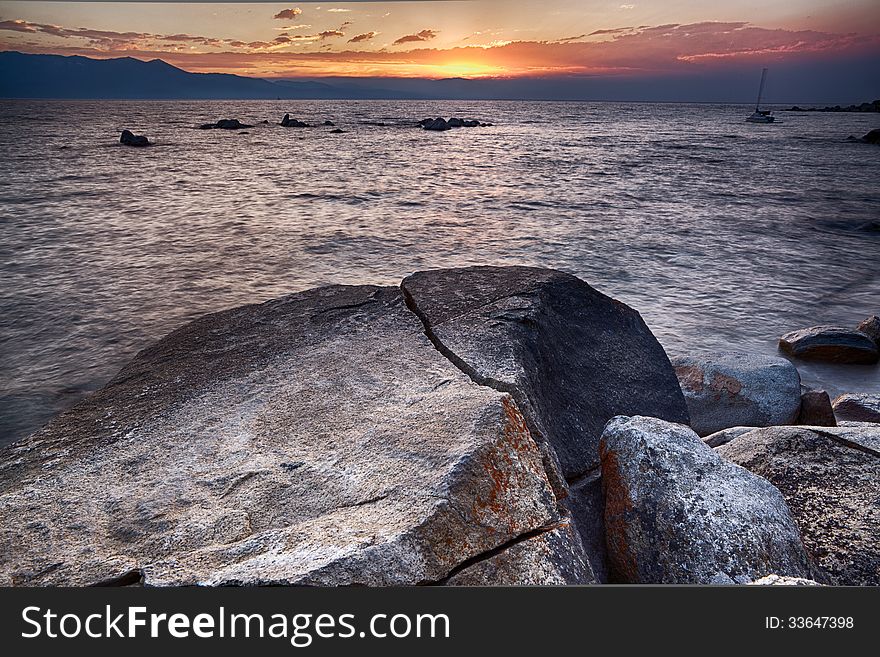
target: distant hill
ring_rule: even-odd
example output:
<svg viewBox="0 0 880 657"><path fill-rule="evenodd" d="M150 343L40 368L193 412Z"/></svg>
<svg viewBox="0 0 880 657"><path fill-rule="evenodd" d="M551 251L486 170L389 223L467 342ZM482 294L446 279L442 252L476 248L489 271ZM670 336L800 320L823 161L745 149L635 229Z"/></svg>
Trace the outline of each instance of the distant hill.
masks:
<svg viewBox="0 0 880 657"><path fill-rule="evenodd" d="M128 57L102 60L84 57L35 54L8 51L0 53L0 98L112 99L325 99L389 97L409 98L414 96L403 92L389 92L373 88L354 90L314 81L271 81L228 74L186 72L158 59L146 62Z"/></svg>

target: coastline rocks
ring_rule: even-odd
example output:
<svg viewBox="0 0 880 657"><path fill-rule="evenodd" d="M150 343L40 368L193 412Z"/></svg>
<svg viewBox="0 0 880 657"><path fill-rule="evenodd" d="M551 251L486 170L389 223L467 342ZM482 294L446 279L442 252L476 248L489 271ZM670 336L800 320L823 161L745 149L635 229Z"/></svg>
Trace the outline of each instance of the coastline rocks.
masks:
<svg viewBox="0 0 880 657"><path fill-rule="evenodd" d="M204 130L211 129L235 130L252 128L255 126L242 123L237 119L222 119L212 124L202 124L199 128Z"/></svg>
<svg viewBox="0 0 880 657"><path fill-rule="evenodd" d="M511 395L474 383L433 347L397 288L331 286L202 317L141 352L109 384L26 439L0 450L0 582L5 585L77 585L138 582L148 585L408 585L441 581L464 564L473 564L558 527L564 518L544 467L541 453ZM568 535L570 555L581 549L570 531ZM518 577L533 577L527 565Z"/></svg>
<svg viewBox="0 0 880 657"><path fill-rule="evenodd" d="M880 349L880 317L874 316L872 315L861 322L855 329L865 334L874 341L874 342Z"/></svg>
<svg viewBox="0 0 880 657"><path fill-rule="evenodd" d="M870 337L861 331L840 327L823 325L816 326L787 333L780 338L779 349L793 357L805 359L842 363L855 363L870 364L878 362L878 347Z"/></svg>
<svg viewBox="0 0 880 657"><path fill-rule="evenodd" d="M283 127L292 127L303 128L310 127L309 125L296 119L291 119L290 114L285 114L281 121L279 125Z"/></svg>
<svg viewBox="0 0 880 657"><path fill-rule="evenodd" d="M859 422L880 423L880 394L856 394L848 393L838 396L833 403L833 411L835 416L841 420Z"/></svg>
<svg viewBox="0 0 880 657"><path fill-rule="evenodd" d="M864 102L858 105L840 106L841 105L831 106L826 106L822 108L813 107L809 108L802 108L798 106L791 107L786 111L803 112L880 112L880 100L876 100L871 102Z"/></svg>
<svg viewBox="0 0 880 657"><path fill-rule="evenodd" d="M604 295L576 277L558 271L527 267L473 267L469 268L419 272L403 280L401 287L411 309L420 317L433 344L474 381L511 394L526 417L535 439L550 444L566 480L580 477L599 465L598 445L605 423L617 414L645 414L687 424L687 408L666 353L635 310Z"/></svg>
<svg viewBox="0 0 880 657"><path fill-rule="evenodd" d="M136 135L128 130L123 130L120 137L120 143L124 145L136 147L141 147L150 146L151 144L146 136Z"/></svg>
<svg viewBox="0 0 880 657"><path fill-rule="evenodd" d="M880 487L880 427L769 427L750 432L719 448L719 454L769 480L781 491L802 534L805 546L817 563L841 585L880 585L880 498L876 495Z"/></svg>
<svg viewBox="0 0 880 657"><path fill-rule="evenodd" d="M800 411L795 424L799 425L814 426L836 426L837 423L831 401L827 392L823 390L813 390L804 387L802 390Z"/></svg>
<svg viewBox="0 0 880 657"><path fill-rule="evenodd" d="M686 401L690 417L690 426L701 436L707 436L723 429L739 426L766 426L793 423L798 416L801 402L800 378L795 367L783 358L737 353L710 354L672 357L671 361Z"/></svg>
<svg viewBox="0 0 880 657"><path fill-rule="evenodd" d="M802 544L798 529L780 492L765 479L727 461L703 443L690 428L647 417L616 417L610 421L603 432L601 451L607 545L614 580L627 583L731 584L751 582L770 573L812 579L815 573Z"/></svg>

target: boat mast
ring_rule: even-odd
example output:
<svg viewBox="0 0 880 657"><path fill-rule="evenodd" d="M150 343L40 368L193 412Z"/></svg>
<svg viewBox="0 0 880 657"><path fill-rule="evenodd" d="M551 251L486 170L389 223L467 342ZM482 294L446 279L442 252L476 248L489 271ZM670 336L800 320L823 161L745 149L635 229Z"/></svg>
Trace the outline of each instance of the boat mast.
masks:
<svg viewBox="0 0 880 657"><path fill-rule="evenodd" d="M755 110L756 113L759 112L760 105L768 69L763 67L761 80Z"/></svg>

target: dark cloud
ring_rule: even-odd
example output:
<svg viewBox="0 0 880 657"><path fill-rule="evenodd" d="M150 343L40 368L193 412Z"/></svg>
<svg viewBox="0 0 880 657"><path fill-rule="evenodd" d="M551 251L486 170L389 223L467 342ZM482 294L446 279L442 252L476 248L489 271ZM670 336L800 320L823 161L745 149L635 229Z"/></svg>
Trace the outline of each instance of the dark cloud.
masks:
<svg viewBox="0 0 880 657"><path fill-rule="evenodd" d="M399 45L407 43L427 41L433 39L438 35L438 31L429 29L425 29L417 33L403 36L394 41L393 45Z"/></svg>
<svg viewBox="0 0 880 657"><path fill-rule="evenodd" d="M590 33L586 36L591 36L612 34L616 34L626 32L631 30L635 28L629 27L623 27L619 28L603 29L596 30Z"/></svg>
<svg viewBox="0 0 880 657"><path fill-rule="evenodd" d="M357 43L371 40L378 34L374 30L366 33L356 35L350 39L349 39L348 43Z"/></svg>
<svg viewBox="0 0 880 657"><path fill-rule="evenodd" d="M298 8L292 8L290 9L285 9L273 16L274 19L283 20L292 20L302 13L302 10Z"/></svg>
<svg viewBox="0 0 880 657"><path fill-rule="evenodd" d="M581 35L569 37L562 38L557 40L557 42L562 43L566 42L575 41L585 38L588 35L584 34L581 34Z"/></svg>
<svg viewBox="0 0 880 657"><path fill-rule="evenodd" d="M321 32L316 35L322 40L330 38L341 37L345 36L344 32L340 30L329 30Z"/></svg>

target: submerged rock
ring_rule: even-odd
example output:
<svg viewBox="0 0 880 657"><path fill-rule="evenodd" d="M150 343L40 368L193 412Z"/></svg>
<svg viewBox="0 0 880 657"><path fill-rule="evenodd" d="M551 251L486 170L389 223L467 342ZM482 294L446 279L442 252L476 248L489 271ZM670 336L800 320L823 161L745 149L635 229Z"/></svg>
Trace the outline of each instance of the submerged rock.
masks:
<svg viewBox="0 0 880 657"><path fill-rule="evenodd" d="M833 410L835 417L841 420L860 422L880 423L880 394L858 394L848 393L838 396L833 403Z"/></svg>
<svg viewBox="0 0 880 657"><path fill-rule="evenodd" d="M436 118L429 118L421 120L419 124L422 128L426 130L445 131L453 128L468 127L474 127L487 126L490 124L484 124L477 120L471 119L464 119L456 117L452 117L448 121L441 117Z"/></svg>
<svg viewBox="0 0 880 657"><path fill-rule="evenodd" d="M874 427L769 427L748 433L717 449L719 454L769 480L781 491L802 534L805 546L817 563L840 585L880 585L880 499L876 493L880 488L880 426Z"/></svg>
<svg viewBox="0 0 880 657"><path fill-rule="evenodd" d="M878 361L878 347L868 335L856 330L833 326L816 326L784 334L780 339L779 344L780 350L796 358L843 363L874 363Z"/></svg>
<svg viewBox="0 0 880 657"><path fill-rule="evenodd" d="M150 146L151 144L146 136L136 135L128 130L123 130L120 137L120 143L128 146L141 147Z"/></svg>
<svg viewBox="0 0 880 657"><path fill-rule="evenodd" d="M727 428L739 426L766 426L792 423L797 419L801 403L800 379L796 368L788 361L782 358L738 353L709 354L672 357L672 362L687 403L691 427L701 436L706 436Z"/></svg>
<svg viewBox="0 0 880 657"><path fill-rule="evenodd" d="M797 418L796 424L800 425L815 426L836 426L836 419L829 395L826 391L803 388L801 396L801 406L799 414Z"/></svg>
<svg viewBox="0 0 880 657"><path fill-rule="evenodd" d="M629 583L667 583L722 584L747 583L770 573L813 579L815 570L805 552L797 527L780 492L765 479L722 459L688 427L645 417L615 417L606 425L601 446L606 535L613 580Z"/></svg>
<svg viewBox="0 0 880 657"><path fill-rule="evenodd" d="M214 129L235 130L252 128L255 126L242 123L237 119L222 119L212 124L203 124L199 127L202 129Z"/></svg>
<svg viewBox="0 0 880 657"><path fill-rule="evenodd" d="M346 133L346 131L339 128L337 128L328 132L331 134L342 134Z"/></svg>

